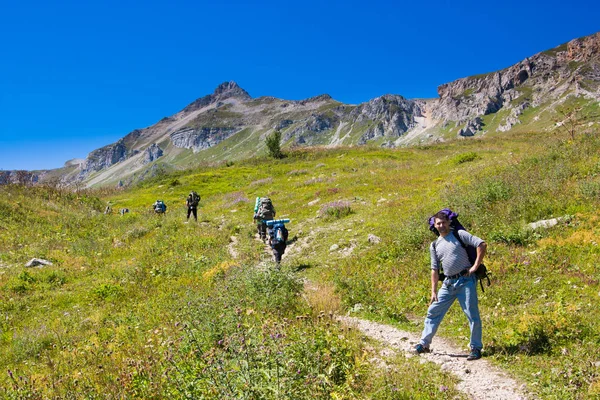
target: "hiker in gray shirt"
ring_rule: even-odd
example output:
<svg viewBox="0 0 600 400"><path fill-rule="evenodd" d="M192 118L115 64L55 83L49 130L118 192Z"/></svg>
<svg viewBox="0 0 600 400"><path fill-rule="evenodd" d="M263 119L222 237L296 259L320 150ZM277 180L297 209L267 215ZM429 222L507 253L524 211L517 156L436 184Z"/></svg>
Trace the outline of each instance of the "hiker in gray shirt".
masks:
<svg viewBox="0 0 600 400"><path fill-rule="evenodd" d="M468 319L471 332L470 345L471 351L466 360L475 360L481 358L482 340L482 326L479 312L475 272L481 264L487 248L486 243L481 239L463 230L452 232L448 215L440 211L434 217L434 224L440 235L430 246L431 264L431 300L424 323L424 328L420 342L415 349L418 354L430 352L429 346L442 320L452 304L458 299L462 309ZM474 247L478 250L475 262L471 265L466 250L454 234L458 234L465 245ZM446 276L439 291L437 291L440 265L442 265Z"/></svg>

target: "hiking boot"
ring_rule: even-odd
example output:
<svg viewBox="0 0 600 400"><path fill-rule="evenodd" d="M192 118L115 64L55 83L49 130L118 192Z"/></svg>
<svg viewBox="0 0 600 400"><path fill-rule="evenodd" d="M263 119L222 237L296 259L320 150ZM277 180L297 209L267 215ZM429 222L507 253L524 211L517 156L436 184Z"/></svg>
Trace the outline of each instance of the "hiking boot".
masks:
<svg viewBox="0 0 600 400"><path fill-rule="evenodd" d="M430 353L431 351L429 347L426 347L421 344L419 344L415 347L415 351L417 354Z"/></svg>
<svg viewBox="0 0 600 400"><path fill-rule="evenodd" d="M467 357L467 359L468 361L477 360L481 358L482 357L481 352L481 350L473 348L470 353Z"/></svg>

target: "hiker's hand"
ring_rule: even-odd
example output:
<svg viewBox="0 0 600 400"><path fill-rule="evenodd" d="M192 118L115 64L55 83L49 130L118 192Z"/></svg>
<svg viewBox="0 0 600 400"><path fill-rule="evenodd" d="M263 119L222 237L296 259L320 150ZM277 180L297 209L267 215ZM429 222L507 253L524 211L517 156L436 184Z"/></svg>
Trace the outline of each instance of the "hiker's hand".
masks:
<svg viewBox="0 0 600 400"><path fill-rule="evenodd" d="M433 292L431 296L430 305L433 304L433 303L438 301L438 298L437 293Z"/></svg>
<svg viewBox="0 0 600 400"><path fill-rule="evenodd" d="M469 269L469 275L471 275L475 274L478 268L479 267L473 266Z"/></svg>

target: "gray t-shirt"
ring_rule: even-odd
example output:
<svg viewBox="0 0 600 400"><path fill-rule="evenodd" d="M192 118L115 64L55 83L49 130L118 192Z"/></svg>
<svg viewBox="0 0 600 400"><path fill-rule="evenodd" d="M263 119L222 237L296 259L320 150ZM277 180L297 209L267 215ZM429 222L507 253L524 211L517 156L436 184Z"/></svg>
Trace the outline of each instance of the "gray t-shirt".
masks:
<svg viewBox="0 0 600 400"><path fill-rule="evenodd" d="M431 265L431 269L439 270L441 264L444 270L444 274L448 276L457 274L466 268L470 268L472 264L469 260L466 250L465 250L452 232L444 237L440 236L430 245ZM466 246L470 246L477 247L485 241L463 230L459 230L458 234Z"/></svg>

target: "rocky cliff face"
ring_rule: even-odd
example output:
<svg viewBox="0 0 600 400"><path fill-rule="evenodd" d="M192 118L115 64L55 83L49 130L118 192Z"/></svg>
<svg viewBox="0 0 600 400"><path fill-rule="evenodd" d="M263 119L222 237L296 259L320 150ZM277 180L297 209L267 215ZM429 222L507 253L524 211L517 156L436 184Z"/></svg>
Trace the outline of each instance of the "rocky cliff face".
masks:
<svg viewBox="0 0 600 400"><path fill-rule="evenodd" d="M201 127L194 129L185 129L171 134L170 138L173 145L178 148L191 149L195 152L212 147L234 134L237 130L236 128L226 127Z"/></svg>
<svg viewBox="0 0 600 400"><path fill-rule="evenodd" d="M9 184L17 184L26 185L38 183L40 179L40 175L29 171L20 170L16 171L0 171L0 185Z"/></svg>
<svg viewBox="0 0 600 400"><path fill-rule="evenodd" d="M433 109L432 118L445 122L452 121L466 125L460 133L467 137L482 129L480 116L495 113L504 108L508 108L510 113L498 127L498 131L506 131L519 122L518 118L527 107L536 107L545 102L558 99L568 93L598 100L600 96L599 88L600 78L600 32L591 36L574 40L564 45L535 55L506 69L488 74L460 79L450 83L442 85L438 88L439 100Z"/></svg>
<svg viewBox="0 0 600 400"><path fill-rule="evenodd" d="M371 125L361 137L358 144L365 144L372 140L379 138L385 138L392 140L399 138L416 125L415 117L423 117L423 103L419 101L408 100L399 95L385 95L360 105L350 113L354 119L354 123L362 123L367 122Z"/></svg>
<svg viewBox="0 0 600 400"><path fill-rule="evenodd" d="M164 152L163 151L155 142L144 151L144 155L143 164L148 164L156 160L162 156Z"/></svg>
<svg viewBox="0 0 600 400"><path fill-rule="evenodd" d="M129 152L122 139L115 143L96 150L90 153L83 164L80 175L84 177L90 174L110 167L115 164L125 160L128 156Z"/></svg>

